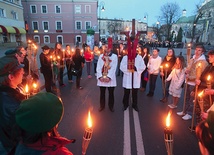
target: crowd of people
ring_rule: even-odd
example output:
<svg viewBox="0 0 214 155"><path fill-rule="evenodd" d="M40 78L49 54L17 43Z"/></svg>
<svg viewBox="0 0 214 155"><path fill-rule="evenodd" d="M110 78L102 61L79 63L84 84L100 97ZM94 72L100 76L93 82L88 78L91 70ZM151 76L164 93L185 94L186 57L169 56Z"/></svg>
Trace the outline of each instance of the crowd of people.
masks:
<svg viewBox="0 0 214 155"><path fill-rule="evenodd" d="M124 88L123 105L124 112L129 108L129 97L131 92L132 98L131 104L134 110L138 112L138 90L145 93L148 82L148 97L153 97L155 93L157 77L160 76L163 93L163 96L159 102L168 103L169 108L176 109L179 103L182 91L184 91L184 96L183 111L177 113L184 120L189 120L196 116L196 134L199 139L199 145L202 152L209 152L211 155L214 151L214 130L214 109L212 105L214 97L214 84L212 81L208 88L207 77L214 75L214 50L208 51L208 62L204 55L205 50L203 45L196 45L195 51L193 57L187 62L182 55L176 56L173 48L169 48L165 57L163 59L159 54L159 48L154 48L150 55L150 48L135 42L131 43L126 47L121 43L115 53L112 49L112 45L106 44L96 46L92 49L86 43L83 50L77 45L74 50L67 44L65 50L62 49L62 43L56 42L54 49L45 44L42 48L42 52L39 56L41 65L40 70L44 77L45 81L45 93L39 93L29 98L26 95L26 91L23 86L39 80L38 70L32 69L32 65L30 55L25 48L20 46L13 50L6 51L4 56L0 59L0 154L29 154L33 153L68 154L73 154L64 146L75 141L61 137L57 131L57 127L63 115L63 107L62 100L56 96L55 90L57 86L61 87L65 87L63 76L66 68L67 72L68 82L73 83L75 76L76 84L76 89L82 90L81 80L84 64L86 64L86 68L87 76L89 80L93 77L92 66L100 92L100 106L98 110L101 112L105 109L105 93L108 88L108 106L110 111L114 112L114 92L117 85L117 76L122 76L122 87ZM130 59L129 50L136 52L132 60ZM198 94L199 92L203 92L203 104ZM190 130L195 130L195 127L191 126ZM49 115L46 115L47 111Z"/></svg>

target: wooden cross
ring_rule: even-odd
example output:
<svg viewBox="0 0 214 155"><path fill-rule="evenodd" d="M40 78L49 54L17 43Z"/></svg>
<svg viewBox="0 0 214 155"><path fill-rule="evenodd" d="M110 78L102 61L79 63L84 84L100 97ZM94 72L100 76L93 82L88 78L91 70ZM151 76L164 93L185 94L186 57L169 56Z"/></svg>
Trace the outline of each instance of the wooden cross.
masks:
<svg viewBox="0 0 214 155"><path fill-rule="evenodd" d="M138 43L139 40L138 39L140 34L145 34L146 31L137 31L137 34L135 34L135 19L132 19L132 29L131 36L129 36L129 32L125 31L121 32L121 34L125 34L127 38L127 42L128 58L128 66L127 66L129 71L132 72L134 72L134 67L136 54L136 50Z"/></svg>

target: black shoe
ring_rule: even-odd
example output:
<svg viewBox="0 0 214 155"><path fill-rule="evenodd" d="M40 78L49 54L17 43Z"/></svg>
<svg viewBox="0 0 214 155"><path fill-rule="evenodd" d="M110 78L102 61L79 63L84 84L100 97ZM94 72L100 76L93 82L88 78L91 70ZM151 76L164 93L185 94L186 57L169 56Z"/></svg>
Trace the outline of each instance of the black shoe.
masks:
<svg viewBox="0 0 214 155"><path fill-rule="evenodd" d="M161 102L166 103L168 102L168 98L164 97L165 98L160 99Z"/></svg>
<svg viewBox="0 0 214 155"><path fill-rule="evenodd" d="M132 107L135 111L139 112L139 110L137 106L132 106Z"/></svg>
<svg viewBox="0 0 214 155"><path fill-rule="evenodd" d="M124 106L123 110L126 111L124 110L128 110L126 109L130 106Z"/></svg>
<svg viewBox="0 0 214 155"><path fill-rule="evenodd" d="M195 128L197 127L193 126L191 130L191 126L188 127L188 128L191 132L195 132Z"/></svg>
<svg viewBox="0 0 214 155"><path fill-rule="evenodd" d="M104 107L101 107L98 109L100 113L102 111L104 110Z"/></svg>

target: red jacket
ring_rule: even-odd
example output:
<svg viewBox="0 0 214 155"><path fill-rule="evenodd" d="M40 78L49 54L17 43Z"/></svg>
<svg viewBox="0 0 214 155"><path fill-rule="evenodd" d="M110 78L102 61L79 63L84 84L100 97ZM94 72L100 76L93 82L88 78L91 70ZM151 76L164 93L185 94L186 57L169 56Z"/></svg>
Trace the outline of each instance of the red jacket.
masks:
<svg viewBox="0 0 214 155"><path fill-rule="evenodd" d="M87 62L91 62L92 61L94 56L93 57L93 52L90 50L86 50L84 53L84 57L86 61Z"/></svg>
<svg viewBox="0 0 214 155"><path fill-rule="evenodd" d="M41 154L44 155L74 155L64 146L67 144L74 142L74 140L68 140L67 138L61 137L43 137L42 140L38 140L36 143L32 144L25 144L21 143L17 146L16 150L16 154L30 154L32 155L36 153L35 151L42 152Z"/></svg>

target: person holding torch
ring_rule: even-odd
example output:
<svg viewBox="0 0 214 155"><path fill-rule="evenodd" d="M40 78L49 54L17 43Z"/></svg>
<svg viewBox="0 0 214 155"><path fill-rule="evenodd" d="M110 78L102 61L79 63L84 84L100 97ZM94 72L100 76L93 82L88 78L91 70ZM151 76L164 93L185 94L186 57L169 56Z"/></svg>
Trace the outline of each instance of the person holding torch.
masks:
<svg viewBox="0 0 214 155"><path fill-rule="evenodd" d="M205 49L204 46L199 44L200 45L196 45L195 52L195 53L191 59L190 58L190 62L188 65L185 74L186 72L186 79L187 85L186 98L185 110L180 112L177 112L178 115L183 116L182 119L185 120L190 120L192 117L193 108L194 104L193 105L194 95L190 93L193 91L196 85L196 81L195 80L200 77L201 74L207 65L207 62L205 57L203 53L204 53ZM200 74L198 75L199 77L195 76L197 75L196 73ZM200 73L199 71L200 68Z"/></svg>
<svg viewBox="0 0 214 155"><path fill-rule="evenodd" d="M170 48L167 50L167 54L164 58L161 64L162 67L163 65L163 69L160 72L160 77L165 80L166 80L171 72L176 60L174 49ZM170 83L171 79L170 81L165 81L163 88L164 88L163 98L161 99L159 100L164 103L168 102L169 90Z"/></svg>
<svg viewBox="0 0 214 155"><path fill-rule="evenodd" d="M204 114L210 107L213 103L214 99L214 84L211 79L210 81L208 78L210 76L212 79L214 75L214 50L210 50L208 53L208 60L210 64L205 68L201 75L200 79L196 80L196 85L198 85L198 90L199 92L204 91L203 96L203 107L204 111L201 110L198 101L196 104L196 124L199 124L202 120L204 118L200 117L204 115ZM210 87L208 86L208 82L210 82Z"/></svg>

